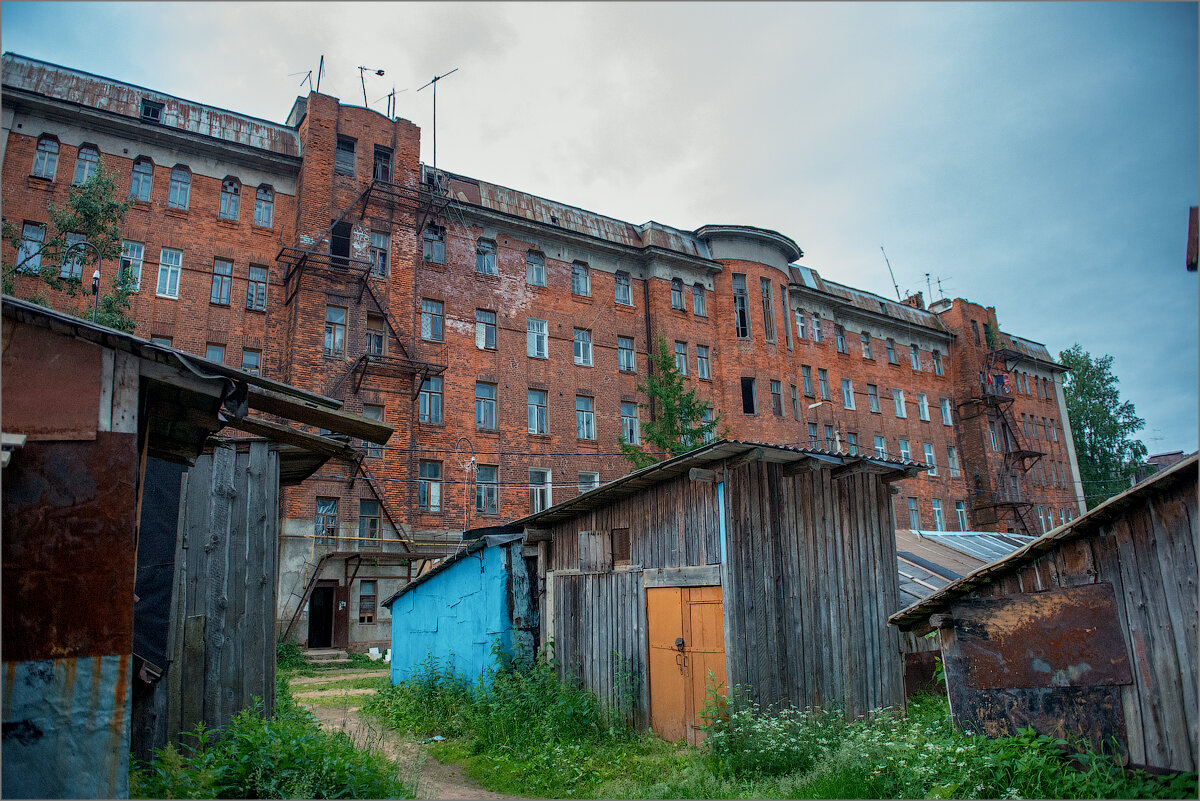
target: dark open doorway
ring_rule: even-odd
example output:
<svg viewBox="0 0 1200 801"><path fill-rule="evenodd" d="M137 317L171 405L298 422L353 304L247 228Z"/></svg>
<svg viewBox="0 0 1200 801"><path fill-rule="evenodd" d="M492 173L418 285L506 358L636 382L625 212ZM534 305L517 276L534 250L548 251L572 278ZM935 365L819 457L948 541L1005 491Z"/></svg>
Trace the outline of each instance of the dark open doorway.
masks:
<svg viewBox="0 0 1200 801"><path fill-rule="evenodd" d="M336 587L332 584L328 586L318 586L313 589L309 604L308 629L308 648L328 648L332 645L334 609L334 598Z"/></svg>

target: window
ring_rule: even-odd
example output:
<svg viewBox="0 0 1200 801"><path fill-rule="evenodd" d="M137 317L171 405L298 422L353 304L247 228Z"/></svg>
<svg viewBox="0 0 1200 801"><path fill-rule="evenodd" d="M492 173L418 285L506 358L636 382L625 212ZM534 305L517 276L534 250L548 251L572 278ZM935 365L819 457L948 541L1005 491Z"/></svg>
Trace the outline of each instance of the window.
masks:
<svg viewBox="0 0 1200 801"><path fill-rule="evenodd" d="M893 389L892 394L894 405L895 416L898 418L906 418L906 413L903 389Z"/></svg>
<svg viewBox="0 0 1200 801"><path fill-rule="evenodd" d="M742 405L744 414L756 414L756 396L755 379L748 377L741 377L741 384Z"/></svg>
<svg viewBox="0 0 1200 801"><path fill-rule="evenodd" d="M1043 534L1047 532L1047 528L1042 507L1038 506L1037 511L1039 522L1040 527Z"/></svg>
<svg viewBox="0 0 1200 801"><path fill-rule="evenodd" d="M925 461L929 468L928 474L931 476L936 476L937 472L936 455L935 457L934 446L930 443L924 443L924 453Z"/></svg>
<svg viewBox="0 0 1200 801"><path fill-rule="evenodd" d="M998 439L994 421L988 421L988 426L991 449L994 452L999 451Z"/></svg>
<svg viewBox="0 0 1200 801"><path fill-rule="evenodd" d="M854 400L854 393L851 379L842 379L842 399L844 408L851 410L855 409Z"/></svg>
<svg viewBox="0 0 1200 801"><path fill-rule="evenodd" d="M378 501L364 500L359 500L359 538L361 547L378 547L380 534L380 505ZM362 598L369 596L371 613L373 614L375 599L375 582L363 580L360 584L360 611L363 607ZM370 622L370 620L363 621L360 615L360 622Z"/></svg>
<svg viewBox="0 0 1200 801"><path fill-rule="evenodd" d="M857 434L852 432L847 432L847 444L849 455L858 455L858 443Z"/></svg>
<svg viewBox="0 0 1200 801"><path fill-rule="evenodd" d="M527 271L527 283L531 285L540 286L546 286L545 262L543 253L535 251L528 251L526 259Z"/></svg>
<svg viewBox="0 0 1200 801"><path fill-rule="evenodd" d="M182 165L177 165L171 170L169 185L168 206L179 209L185 210L189 208L191 181L191 174L189 169Z"/></svg>
<svg viewBox="0 0 1200 801"><path fill-rule="evenodd" d="M572 293L579 296L587 297L591 296L590 276L590 269L587 263L576 261L572 265Z"/></svg>
<svg viewBox="0 0 1200 801"><path fill-rule="evenodd" d="M750 327L746 278L745 274L732 274L732 287L735 311L735 330L737 338L750 338Z"/></svg>
<svg viewBox="0 0 1200 801"><path fill-rule="evenodd" d="M55 179L59 149L59 143L57 139L48 136L44 136L37 139L36 152L31 174L35 177L48 179L52 181Z"/></svg>
<svg viewBox="0 0 1200 801"><path fill-rule="evenodd" d="M934 371L936 375L940 376L944 375L944 371L941 353L936 348L932 352L932 359Z"/></svg>
<svg viewBox="0 0 1200 801"><path fill-rule="evenodd" d="M376 144L374 145L373 160L373 167L372 176L374 180L385 182L391 182L392 178L392 159L393 153L392 149L387 147Z"/></svg>
<svg viewBox="0 0 1200 801"><path fill-rule="evenodd" d="M930 421L927 396L925 393L918 393L917 398L919 415L919 419L923 421Z"/></svg>
<svg viewBox="0 0 1200 801"><path fill-rule="evenodd" d="M1059 441L1058 434L1058 428L1055 420L1051 418L1050 423L1050 430L1052 438L1052 441L1057 442Z"/></svg>
<svg viewBox="0 0 1200 801"><path fill-rule="evenodd" d="M428 512L441 512L442 462L421 460L419 464L418 503L419 509Z"/></svg>
<svg viewBox="0 0 1200 801"><path fill-rule="evenodd" d="M358 622L362 624L373 623L376 609L376 580L360 580L359 589ZM360 537L363 523L367 518L362 517L360 512ZM368 501L360 501L360 506ZM379 518L375 517L376 524Z"/></svg>
<svg viewBox="0 0 1200 801"><path fill-rule="evenodd" d="M711 380L711 371L709 351L709 347L702 345L696 345L697 363L697 375L698 379Z"/></svg>
<svg viewBox="0 0 1200 801"><path fill-rule="evenodd" d="M693 301L693 313L697 316L707 316L705 289L701 283L698 282L693 285L692 291Z"/></svg>
<svg viewBox="0 0 1200 801"><path fill-rule="evenodd" d="M423 381L419 394L419 421L423 423L441 424L443 420L442 392L443 380L441 376L430 376Z"/></svg>
<svg viewBox="0 0 1200 801"><path fill-rule="evenodd" d="M316 502L315 531L317 545L333 545L338 535L337 510L337 498L321 498L317 497Z"/></svg>
<svg viewBox="0 0 1200 801"><path fill-rule="evenodd" d="M795 384L789 384L792 409L794 419L798 421L801 419L800 406L798 390Z"/></svg>
<svg viewBox="0 0 1200 801"><path fill-rule="evenodd" d="M41 249L45 233L45 226L40 224L27 222L23 224L22 237L17 256L17 267L20 272L31 273L39 273L41 266Z"/></svg>
<svg viewBox="0 0 1200 801"><path fill-rule="evenodd" d="M886 342L887 359L889 364L899 364L896 352L894 339L888 338Z"/></svg>
<svg viewBox="0 0 1200 801"><path fill-rule="evenodd" d="M476 413L476 428L481 430L492 431L496 430L496 396L497 388L495 384L480 382L476 382L476 399L475 403Z"/></svg>
<svg viewBox="0 0 1200 801"><path fill-rule="evenodd" d="M830 452L836 452L838 449L836 436L832 425L828 424L824 424L825 444L825 449Z"/></svg>
<svg viewBox="0 0 1200 801"><path fill-rule="evenodd" d="M943 515L942 503L940 499L932 499L931 503L933 514L935 530L940 531L945 530L945 525Z"/></svg>
<svg viewBox="0 0 1200 801"><path fill-rule="evenodd" d="M163 107L163 103L153 101L146 99L142 99L140 109L140 116L143 121L157 123L161 121Z"/></svg>
<svg viewBox="0 0 1200 801"><path fill-rule="evenodd" d="M713 422L713 412L711 406L707 406L701 411L700 420L702 425L706 425ZM715 431L710 427L703 435L703 440L706 444L715 441L716 435Z"/></svg>
<svg viewBox="0 0 1200 801"><path fill-rule="evenodd" d="M478 465L476 475L476 509L479 514L494 515L499 514L498 493L498 466L492 465Z"/></svg>
<svg viewBox="0 0 1200 801"><path fill-rule="evenodd" d="M475 329L476 347L480 349L495 349L497 345L496 313L492 311L476 309L476 325Z"/></svg>
<svg viewBox="0 0 1200 801"><path fill-rule="evenodd" d="M814 312L812 316L812 337L815 342L823 342L823 334L821 324L821 319L818 313Z"/></svg>
<svg viewBox="0 0 1200 801"><path fill-rule="evenodd" d="M941 410L941 415L943 424L948 426L952 425L952 417L951 402L949 398L940 398L939 402Z"/></svg>
<svg viewBox="0 0 1200 801"><path fill-rule="evenodd" d="M162 248L160 255L160 261L157 288L157 294L166 297L177 298L179 293L179 285L182 262L182 251L176 249Z"/></svg>
<svg viewBox="0 0 1200 801"><path fill-rule="evenodd" d="M214 344L210 343L206 345L206 359L213 362L224 364L225 358L225 346L220 344Z"/></svg>
<svg viewBox="0 0 1200 801"><path fill-rule="evenodd" d="M232 262L222 259L214 259L210 303L220 305L229 305L230 301L233 266Z"/></svg>
<svg viewBox="0 0 1200 801"><path fill-rule="evenodd" d="M238 220L240 204L240 183L236 178L228 177L222 181L219 205L219 217L228 220Z"/></svg>
<svg viewBox="0 0 1200 801"><path fill-rule="evenodd" d="M614 286L614 294L616 303L629 306L632 306L631 278L628 272L619 271L615 273Z"/></svg>
<svg viewBox="0 0 1200 801"><path fill-rule="evenodd" d="M371 263L370 274L375 277L385 278L389 275L390 236L387 232L370 231L370 238L369 259Z"/></svg>
<svg viewBox="0 0 1200 801"><path fill-rule="evenodd" d="M680 375L687 376L687 343L675 341L674 346L675 366Z"/></svg>
<svg viewBox="0 0 1200 801"><path fill-rule="evenodd" d="M905 439L899 439L899 445L900 457L902 461L911 461L911 450L909 441Z"/></svg>
<svg viewBox="0 0 1200 801"><path fill-rule="evenodd" d="M958 526L960 531L967 531L969 530L965 507L965 503L962 501L955 501L955 507Z"/></svg>
<svg viewBox="0 0 1200 801"><path fill-rule="evenodd" d="M534 358L548 359L548 345L547 322L533 318L527 318L527 356Z"/></svg>
<svg viewBox="0 0 1200 801"><path fill-rule="evenodd" d="M87 241L83 235L75 233L68 233L65 237L65 247L62 255L63 259L60 269L60 278L68 278L80 279L82 275L82 261L86 250L81 244Z"/></svg>
<svg viewBox="0 0 1200 801"><path fill-rule="evenodd" d="M1050 440L1050 426L1047 418L1043 417L1042 420L1042 426L1044 434L1044 438L1048 441ZM1036 430L1036 420L1035 422L1035 432Z"/></svg>
<svg viewBox="0 0 1200 801"><path fill-rule="evenodd" d="M631 549L630 532L628 528L611 529L611 540L612 562L613 566L623 566L630 565L631 561Z"/></svg>
<svg viewBox="0 0 1200 801"><path fill-rule="evenodd" d="M978 325L976 320L972 319L971 321L971 326L973 335L974 343L977 347L982 345Z"/></svg>
<svg viewBox="0 0 1200 801"><path fill-rule="evenodd" d="M795 323L797 339L803 339L807 336L806 329L805 313L800 309L795 309Z"/></svg>
<svg viewBox="0 0 1200 801"><path fill-rule="evenodd" d="M548 434L547 417L547 393L543 391L530 389L528 393L528 432L534 434Z"/></svg>
<svg viewBox="0 0 1200 801"><path fill-rule="evenodd" d="M492 276L497 276L498 272L496 250L496 243L492 240L479 238L476 244L476 272L483 275Z"/></svg>
<svg viewBox="0 0 1200 801"><path fill-rule="evenodd" d="M370 404L363 404L362 416L367 419L379 422L385 422L385 411L383 406ZM364 441L365 455L370 458L383 458L383 446L372 442Z"/></svg>
<svg viewBox="0 0 1200 801"><path fill-rule="evenodd" d="M871 334L867 331L863 331L860 335L863 359L872 359L871 340Z"/></svg>
<svg viewBox="0 0 1200 801"><path fill-rule="evenodd" d="M1036 392L1038 398L1042 398L1043 396L1041 379L1035 376L1034 381L1035 388Z"/></svg>
<svg viewBox="0 0 1200 801"><path fill-rule="evenodd" d="M636 364L634 352L634 342L633 338L629 337L618 336L618 367L621 372L627 372L631 373L636 372Z"/></svg>
<svg viewBox="0 0 1200 801"><path fill-rule="evenodd" d="M154 344L166 347L172 347L172 338L163 336L152 336L150 341Z"/></svg>
<svg viewBox="0 0 1200 801"><path fill-rule="evenodd" d="M421 338L425 340L439 342L443 341L444 333L443 302L429 299L422 299L421 326Z"/></svg>
<svg viewBox="0 0 1200 801"><path fill-rule="evenodd" d="M914 371L920 371L921 369L920 351L919 346L915 343L910 344L910 352L911 366Z"/></svg>
<svg viewBox="0 0 1200 801"><path fill-rule="evenodd" d="M552 492L551 471L547 469L529 468L529 477L530 512L535 513L550 507L552 503Z"/></svg>
<svg viewBox="0 0 1200 801"><path fill-rule="evenodd" d="M84 184L96 173L99 163L99 154L97 149L89 145L82 145L78 151L73 183L77 185Z"/></svg>
<svg viewBox="0 0 1200 801"><path fill-rule="evenodd" d="M600 486L599 472L581 471L577 475L578 487L581 494L597 488Z"/></svg>
<svg viewBox="0 0 1200 801"><path fill-rule="evenodd" d="M640 425L637 404L632 402L623 402L620 404L621 418L621 434L625 442L634 445L640 444Z"/></svg>
<svg viewBox="0 0 1200 801"><path fill-rule="evenodd" d="M594 401L593 397L576 396L576 405L577 439L594 440L595 436Z"/></svg>
<svg viewBox="0 0 1200 801"><path fill-rule="evenodd" d="M911 529L919 530L921 526L916 497L909 497L907 500L909 519L909 525Z"/></svg>
<svg viewBox="0 0 1200 801"><path fill-rule="evenodd" d="M385 319L380 315L368 314L366 318L364 353L368 355L384 355L386 351Z"/></svg>
<svg viewBox="0 0 1200 801"><path fill-rule="evenodd" d="M812 379L812 373L811 366L807 365L802 365L802 380L804 395L807 397L814 397L814 391Z"/></svg>
<svg viewBox="0 0 1200 801"><path fill-rule="evenodd" d="M790 302L786 284L782 283L779 285L781 301L783 307L782 316L784 320L785 328L785 341L788 350L792 350L793 346L791 328Z"/></svg>
<svg viewBox="0 0 1200 801"><path fill-rule="evenodd" d="M445 264L445 228L430 223L426 225L423 234L423 260L428 263Z"/></svg>
<svg viewBox="0 0 1200 801"><path fill-rule="evenodd" d="M576 328L574 331L574 364L584 366L593 366L593 349L591 337L591 333L589 330Z"/></svg>
<svg viewBox="0 0 1200 801"><path fill-rule="evenodd" d="M847 347L844 327L839 324L835 324L834 328L835 332L835 345L837 353L847 353Z"/></svg>
<svg viewBox="0 0 1200 801"><path fill-rule="evenodd" d="M356 172L356 155L355 151L356 141L347 137L339 136L337 139L335 155L335 174L354 176Z"/></svg>
<svg viewBox="0 0 1200 801"><path fill-rule="evenodd" d="M782 416L782 405L781 382L777 380L770 380L770 389L772 400L772 411L775 416Z"/></svg>
<svg viewBox="0 0 1200 801"><path fill-rule="evenodd" d="M121 275L128 277L134 292L139 291L144 257L144 243L126 240L122 244L122 250L120 267Z"/></svg>
<svg viewBox="0 0 1200 801"><path fill-rule="evenodd" d="M830 393L827 370L823 368L818 368L818 376L819 396L821 400L830 400Z"/></svg>
<svg viewBox="0 0 1200 801"><path fill-rule="evenodd" d="M878 435L874 436L874 442L875 456L878 458L883 459L887 458L885 437Z"/></svg>
<svg viewBox="0 0 1200 801"><path fill-rule="evenodd" d="M153 163L148 159L140 158L134 161L132 172L129 198L137 201L146 202L150 201L153 182Z"/></svg>
<svg viewBox="0 0 1200 801"><path fill-rule="evenodd" d="M337 358L345 357L345 342L347 310L343 307L327 306L325 321L324 355Z"/></svg>
<svg viewBox="0 0 1200 801"><path fill-rule="evenodd" d="M819 445L817 429L817 425L814 423L809 423L807 424L809 440L809 447L813 449L817 449Z"/></svg>
<svg viewBox="0 0 1200 801"><path fill-rule="evenodd" d="M671 305L672 309L681 310L685 310L683 295L683 287L681 279L677 278L673 278L670 285Z"/></svg>
<svg viewBox="0 0 1200 801"><path fill-rule="evenodd" d="M770 279L764 278L760 278L760 291L762 299L764 332L765 336L767 342L776 342L776 329L773 302L772 285Z"/></svg>
<svg viewBox="0 0 1200 801"><path fill-rule="evenodd" d="M871 384L867 384L867 390L869 406L869 411L873 413L880 413L880 409L877 385Z"/></svg>
<svg viewBox="0 0 1200 801"><path fill-rule="evenodd" d="M952 478L957 478L961 476L961 471L958 459L957 449L953 446L947 446L949 476Z"/></svg>

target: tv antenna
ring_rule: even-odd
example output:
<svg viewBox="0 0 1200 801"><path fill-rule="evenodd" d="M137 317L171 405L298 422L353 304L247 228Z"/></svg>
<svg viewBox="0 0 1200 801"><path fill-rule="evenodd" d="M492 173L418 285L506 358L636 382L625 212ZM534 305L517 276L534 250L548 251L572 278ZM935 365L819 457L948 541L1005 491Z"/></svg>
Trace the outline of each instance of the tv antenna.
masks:
<svg viewBox="0 0 1200 801"><path fill-rule="evenodd" d="M407 88L398 92L393 85L391 92L373 102L377 103L381 100L387 99L388 103L388 107L387 116L390 118L394 116L395 108L395 97L398 93L402 93L408 91Z"/></svg>
<svg viewBox="0 0 1200 801"><path fill-rule="evenodd" d="M300 86L303 86L305 82L308 82L310 87L310 91L314 90L313 89L312 78L312 70L310 70L305 73L299 72L290 74L286 77L294 77L301 74L305 75L305 76L300 83Z"/></svg>
<svg viewBox="0 0 1200 801"><path fill-rule="evenodd" d="M892 269L883 246L881 244L881 252L882 252L889 270L897 296L898 300L902 302L901 294Z"/></svg>
<svg viewBox="0 0 1200 801"><path fill-rule="evenodd" d="M418 89L418 92L431 85L433 86L433 167L435 171L437 167L437 160L436 156L437 150L436 144L437 140L436 133L437 133L436 122L436 104L437 82L455 72L459 68L455 68L441 75L433 77L428 83Z"/></svg>
<svg viewBox="0 0 1200 801"><path fill-rule="evenodd" d="M376 75L381 77L385 75L385 71L382 69L374 69L362 66L359 67L359 68L364 100L364 107L370 108L365 87L365 71L371 71Z"/></svg>
<svg viewBox="0 0 1200 801"><path fill-rule="evenodd" d="M926 297L930 300L927 302L932 302L932 295L931 280L930 273L926 272L925 274L927 286L927 290Z"/></svg>

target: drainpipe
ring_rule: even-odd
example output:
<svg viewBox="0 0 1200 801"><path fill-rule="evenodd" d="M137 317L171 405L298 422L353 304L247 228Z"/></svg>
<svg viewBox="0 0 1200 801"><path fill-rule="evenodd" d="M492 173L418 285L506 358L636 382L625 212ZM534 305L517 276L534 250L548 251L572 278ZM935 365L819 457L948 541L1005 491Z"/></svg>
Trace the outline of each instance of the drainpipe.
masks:
<svg viewBox="0 0 1200 801"><path fill-rule="evenodd" d="M649 278L643 278L643 290L645 313L645 319L646 337L648 357L648 374L653 375L654 371L654 353L655 343L652 337L652 327L648 288ZM654 397L650 396L650 401L649 408L651 421L656 421L656 411Z"/></svg>

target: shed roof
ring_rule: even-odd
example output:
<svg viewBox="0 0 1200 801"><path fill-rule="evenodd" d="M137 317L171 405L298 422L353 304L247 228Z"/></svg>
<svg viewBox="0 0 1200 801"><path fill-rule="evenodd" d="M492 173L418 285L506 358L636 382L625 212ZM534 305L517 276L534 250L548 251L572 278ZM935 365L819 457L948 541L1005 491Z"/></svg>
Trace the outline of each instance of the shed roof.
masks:
<svg viewBox="0 0 1200 801"><path fill-rule="evenodd" d="M1031 536L990 532L955 532L896 529L897 562L901 609L915 603L993 560L1004 556L1034 540Z"/></svg>
<svg viewBox="0 0 1200 801"><path fill-rule="evenodd" d="M395 600L446 570L466 557L488 547L499 546L521 539L524 535L523 528L511 524L500 526L486 527L493 532L470 539L465 539L468 532L464 532L464 541L456 552L436 565L428 571L407 582L397 591L382 602L383 606L389 607Z"/></svg>
<svg viewBox="0 0 1200 801"><path fill-rule="evenodd" d="M1190 481L1194 489L1200 453L1191 457L1101 504L1084 515L1037 538L1009 555L993 561L965 576L950 583L937 592L891 616L888 621L906 631L926 623L930 615L943 610L976 587L992 582L995 576L1020 568L1063 543L1081 537L1097 535L1103 523L1121 515L1129 506L1150 494L1159 494L1182 481Z"/></svg>
<svg viewBox="0 0 1200 801"><path fill-rule="evenodd" d="M895 477L914 475L927 467L921 463L896 461L770 444L729 440L719 440L689 452L635 471L574 498L541 511L515 520L512 524L527 527L537 524L549 524L572 518L587 511L607 505L619 498L630 496L642 490L685 473L692 468L716 461L736 457L761 448L763 460L770 462L788 463L806 460L827 464L830 468L861 464L872 471Z"/></svg>

